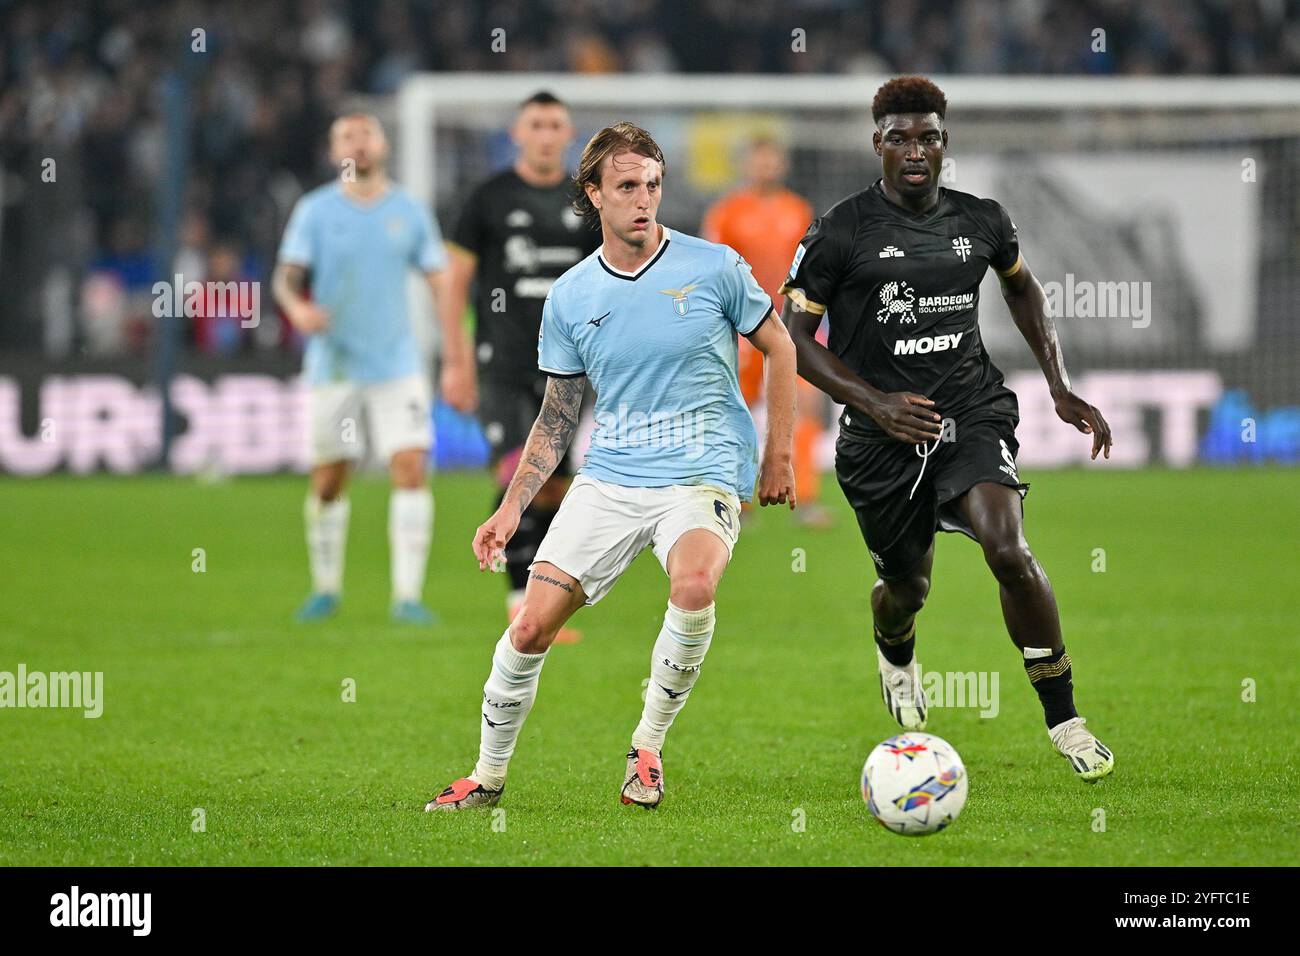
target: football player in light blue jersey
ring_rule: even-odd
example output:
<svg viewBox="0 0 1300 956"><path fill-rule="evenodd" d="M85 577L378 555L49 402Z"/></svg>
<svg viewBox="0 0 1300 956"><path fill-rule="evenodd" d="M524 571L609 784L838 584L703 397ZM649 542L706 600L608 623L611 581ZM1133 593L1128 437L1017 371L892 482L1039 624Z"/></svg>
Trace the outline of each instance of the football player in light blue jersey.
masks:
<svg viewBox="0 0 1300 956"><path fill-rule="evenodd" d="M481 570L495 565L534 495L555 469L576 428L584 386L589 379L597 394L596 427L590 449L532 563L523 606L497 645L483 697L479 760L470 775L455 781L425 806L430 811L493 805L499 800L520 729L534 702L542 663L557 631L581 605L599 602L639 553L650 546L670 579L667 612L653 650L642 718L632 735L621 791L622 803L657 807L664 791L662 748L666 733L694 685L714 631L714 595L739 533L740 503L752 497L756 480L760 503L795 505L792 449L795 385L793 344L743 259L729 248L668 230L656 221L663 173L663 153L648 133L626 122L596 133L585 149L577 175L575 209L602 231L603 247L558 278L544 306L538 364L549 377L543 405L499 510L476 531L473 548ZM736 343L742 333L765 355L769 409L761 466L757 436L739 388Z"/></svg>
<svg viewBox="0 0 1300 956"><path fill-rule="evenodd" d="M308 338L304 362L313 468L304 512L313 591L298 613L300 621L333 615L339 604L350 506L344 493L351 463L360 457L363 422L372 448L389 461L393 487L389 510L393 619L403 623L429 624L434 617L421 601L432 529L433 501L425 479L425 460L432 442L431 402L424 364L410 320L405 284L412 268L425 276L433 292L443 332L443 368L460 369L470 355L462 328L448 307L447 260L439 227L427 209L387 178L384 165L389 150L381 124L372 115L354 114L337 118L330 130L331 159L341 170L340 180L317 188L300 199L293 210L282 241L273 281L275 297L292 324ZM450 399L455 393L444 377L443 392Z"/></svg>

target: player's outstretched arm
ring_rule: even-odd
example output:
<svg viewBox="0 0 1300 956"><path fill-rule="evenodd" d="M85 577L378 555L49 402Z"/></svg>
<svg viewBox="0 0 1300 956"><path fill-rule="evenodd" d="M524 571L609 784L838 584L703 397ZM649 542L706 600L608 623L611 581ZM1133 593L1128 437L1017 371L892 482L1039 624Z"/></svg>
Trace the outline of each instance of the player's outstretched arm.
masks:
<svg viewBox="0 0 1300 956"><path fill-rule="evenodd" d="M766 437L759 478L759 501L761 506L787 503L792 511L797 506L792 462L796 393L796 362L795 349L787 330L774 313L770 313L748 338L765 357L765 392L767 399Z"/></svg>
<svg viewBox="0 0 1300 956"><path fill-rule="evenodd" d="M1095 460L1100 452L1108 459L1112 441L1111 430L1100 411L1072 391L1065 366L1055 325L1048 311L1046 295L1041 285L1022 259L1015 273L1001 278L1003 295L1016 325L1029 346L1045 376L1059 417L1082 432L1093 436L1091 458Z"/></svg>
<svg viewBox="0 0 1300 956"><path fill-rule="evenodd" d="M490 519L477 529L473 543L473 550L481 571L493 566L517 528L522 514L543 484L550 478L565 454L576 429L587 379L585 375L570 377L549 377L541 409L523 448L518 465L500 506Z"/></svg>
<svg viewBox="0 0 1300 956"><path fill-rule="evenodd" d="M278 262L272 276L272 290L274 298L291 324L303 334L311 334L328 329L328 311L306 298L307 276L307 267L298 263Z"/></svg>
<svg viewBox="0 0 1300 956"><path fill-rule="evenodd" d="M815 338L821 319L820 315L796 307L792 298L786 298L782 318L795 345L798 374L839 403L862 412L873 419L894 439L914 444L920 444L939 438L941 433L940 417L933 408L933 402L924 396L906 392L885 393L875 388L858 376Z"/></svg>
<svg viewBox="0 0 1300 956"><path fill-rule="evenodd" d="M444 401L459 412L471 413L477 405L477 385L474 359L464 328L463 319L468 298L468 291L474 268L474 260L465 253L459 253L451 250L451 264L449 269L430 272L426 275L435 303L441 331L440 393ZM470 259L467 267L464 259Z"/></svg>

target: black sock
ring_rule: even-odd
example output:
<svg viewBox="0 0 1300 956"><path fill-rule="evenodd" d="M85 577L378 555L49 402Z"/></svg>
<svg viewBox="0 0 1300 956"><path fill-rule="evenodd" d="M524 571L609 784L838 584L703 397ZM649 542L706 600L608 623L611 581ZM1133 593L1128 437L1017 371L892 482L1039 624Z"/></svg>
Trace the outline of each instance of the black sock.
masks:
<svg viewBox="0 0 1300 956"><path fill-rule="evenodd" d="M1032 685L1038 694L1043 707L1046 723L1049 729L1078 716L1073 699L1072 670L1071 662L1063 646L1049 656L1023 660L1026 670Z"/></svg>
<svg viewBox="0 0 1300 956"><path fill-rule="evenodd" d="M522 590L526 588L529 575L528 568L535 558L536 553L555 515L555 511L531 507L522 515L518 528L505 549L506 564L512 590Z"/></svg>
<svg viewBox="0 0 1300 956"><path fill-rule="evenodd" d="M879 628L873 628L875 641L885 659L895 666L904 668L913 660L915 645L915 621L913 621L905 631L897 635L883 635Z"/></svg>

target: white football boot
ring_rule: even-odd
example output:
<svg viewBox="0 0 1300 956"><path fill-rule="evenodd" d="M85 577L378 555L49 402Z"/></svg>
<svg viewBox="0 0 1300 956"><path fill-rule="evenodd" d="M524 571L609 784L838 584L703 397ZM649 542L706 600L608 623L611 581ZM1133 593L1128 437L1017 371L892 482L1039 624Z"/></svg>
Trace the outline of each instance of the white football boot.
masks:
<svg viewBox="0 0 1300 956"><path fill-rule="evenodd" d="M1054 726L1048 731L1053 745L1060 754L1068 759L1079 778L1087 782L1094 782L1111 773L1114 768L1114 756L1086 727L1084 718L1076 717Z"/></svg>
<svg viewBox="0 0 1300 956"><path fill-rule="evenodd" d="M627 765L621 795L621 802L626 805L635 804L647 809L655 809L662 800L664 789L662 760L660 755L646 748L632 747L627 755Z"/></svg>
<svg viewBox="0 0 1300 956"><path fill-rule="evenodd" d="M451 811L483 807L491 807L497 804L504 790L504 785L498 789L488 789L469 777L456 780L442 791L438 796L428 802L424 808L426 812Z"/></svg>
<svg viewBox="0 0 1300 956"><path fill-rule="evenodd" d="M924 692L920 685L917 659L915 655L906 667L898 667L890 663L877 646L877 654L882 698L891 714L904 730L919 731L925 729L927 716L927 704Z"/></svg>

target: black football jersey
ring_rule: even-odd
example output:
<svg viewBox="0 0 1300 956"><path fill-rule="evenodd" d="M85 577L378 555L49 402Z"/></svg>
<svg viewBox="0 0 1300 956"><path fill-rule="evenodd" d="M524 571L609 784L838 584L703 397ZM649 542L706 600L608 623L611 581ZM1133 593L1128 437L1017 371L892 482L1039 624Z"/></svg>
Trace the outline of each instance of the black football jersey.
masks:
<svg viewBox="0 0 1300 956"><path fill-rule="evenodd" d="M911 391L933 399L937 413L960 424L988 413L1016 416L1016 402L982 344L978 322L979 286L990 265L1007 277L1021 267L1016 227L999 203L941 187L936 207L917 215L886 199L879 179L873 186L850 196L813 221L798 248L781 292L806 311L828 315L830 350L867 383L885 392ZM866 416L847 409L840 425L845 436L867 440L889 440L884 430Z"/></svg>
<svg viewBox="0 0 1300 956"><path fill-rule="evenodd" d="M537 344L543 304L554 280L601 245L601 231L589 229L571 207L572 192L568 182L545 188L527 185L511 167L485 181L470 194L451 240L478 257L473 300L476 314L476 350L480 376L499 381L530 381L537 376Z"/></svg>

